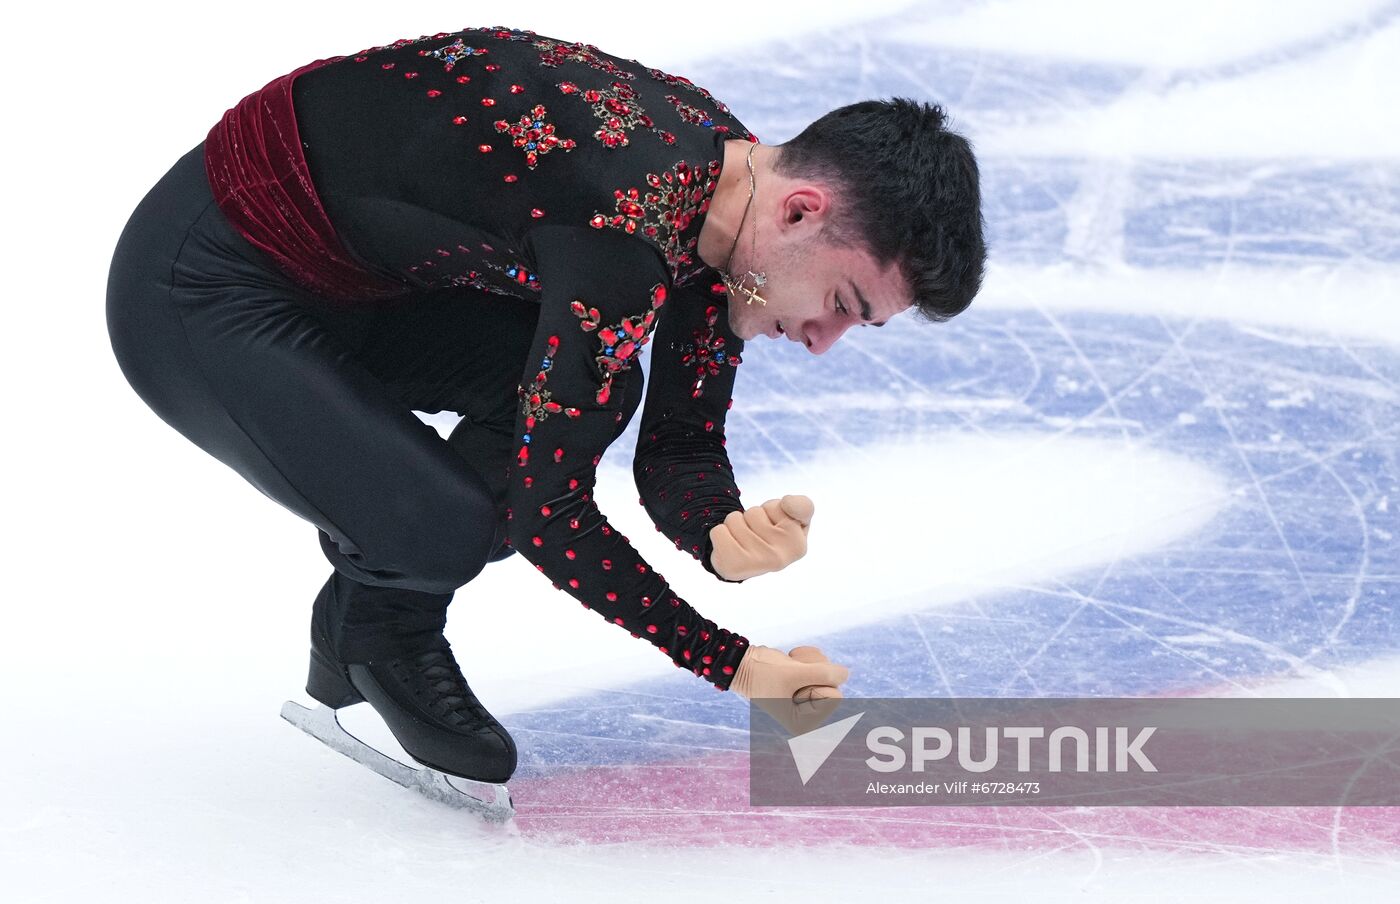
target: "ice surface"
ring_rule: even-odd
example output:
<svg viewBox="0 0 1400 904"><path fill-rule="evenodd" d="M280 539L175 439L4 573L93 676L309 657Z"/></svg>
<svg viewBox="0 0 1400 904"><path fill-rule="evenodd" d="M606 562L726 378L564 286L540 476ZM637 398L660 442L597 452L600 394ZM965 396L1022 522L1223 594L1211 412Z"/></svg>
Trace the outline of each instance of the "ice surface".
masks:
<svg viewBox="0 0 1400 904"><path fill-rule="evenodd" d="M728 445L748 503L795 491L816 500L809 557L782 574L722 587L652 531L625 470L635 424L603 462L599 504L685 596L717 621L771 646L813 642L853 670L848 695L1394 695L1400 683L1400 121L1400 7L1393 3L1024 3L887 4L861 22L825 27L819 7L767 45L672 68L685 17L622 26L603 47L689 76L721 98L767 143L782 141L833 105L895 93L942 102L979 150L992 256L986 289L969 311L942 327L897 319L881 331L858 329L821 358L785 342L748 344ZM21 642L5 664L9 737L0 792L0 867L9 900L386 900L427 892L474 900L630 900L665 896L834 900L891 892L990 899L1391 899L1400 889L1400 817L1389 809L752 809L747 806L746 710L554 591L517 557L486 569L454 602L448 633L473 685L520 742L522 766L512 785L520 836L499 837L320 749L276 718L281 699L301 688L306 612L325 570L310 530L189 449L109 380L142 448L122 463L131 503L106 487L111 526L94 575L26 595L11 624ZM712 35L744 26L744 4L687 12ZM347 726L393 750L388 734L359 706L344 713ZM161 566L137 588L130 574L155 550ZM548 13L517 25L552 32ZM245 68L247 86L276 74ZM57 554L44 573L67 575Z"/></svg>

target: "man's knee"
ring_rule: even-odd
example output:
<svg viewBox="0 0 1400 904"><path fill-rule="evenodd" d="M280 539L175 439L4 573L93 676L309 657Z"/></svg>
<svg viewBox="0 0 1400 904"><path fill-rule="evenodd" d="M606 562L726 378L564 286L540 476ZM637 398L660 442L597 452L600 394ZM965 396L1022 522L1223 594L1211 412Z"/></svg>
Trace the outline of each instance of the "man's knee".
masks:
<svg viewBox="0 0 1400 904"><path fill-rule="evenodd" d="M448 593L472 581L489 562L499 560L503 529L484 529L478 519L462 519L447 525L425 518L422 528L387 531L370 543L347 539L336 541L320 530L321 546L331 563L366 584L407 589L430 593Z"/></svg>

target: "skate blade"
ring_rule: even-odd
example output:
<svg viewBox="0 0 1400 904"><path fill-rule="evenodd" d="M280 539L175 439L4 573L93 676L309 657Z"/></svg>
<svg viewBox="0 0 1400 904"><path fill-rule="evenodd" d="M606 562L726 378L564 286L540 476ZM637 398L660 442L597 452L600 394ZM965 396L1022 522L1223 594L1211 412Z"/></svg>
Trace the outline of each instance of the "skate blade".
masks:
<svg viewBox="0 0 1400 904"><path fill-rule="evenodd" d="M280 717L340 753L398 784L448 806L471 811L491 822L503 823L514 817L513 803L506 785L482 782L450 775L430 767L412 768L386 755L349 734L340 724L335 710L321 703L313 710L289 700L283 704Z"/></svg>

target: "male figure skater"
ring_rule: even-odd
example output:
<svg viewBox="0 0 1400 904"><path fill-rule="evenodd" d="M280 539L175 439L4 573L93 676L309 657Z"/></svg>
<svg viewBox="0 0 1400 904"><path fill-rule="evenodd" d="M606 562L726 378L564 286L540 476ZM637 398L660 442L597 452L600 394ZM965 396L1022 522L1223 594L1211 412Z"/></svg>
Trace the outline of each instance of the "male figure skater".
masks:
<svg viewBox="0 0 1400 904"><path fill-rule="evenodd" d="M517 767L515 741L471 692L443 635L448 601L489 563L518 552L560 590L722 691L799 699L837 695L849 672L810 646L783 654L705 619L610 525L593 500L596 464L644 402L640 355L652 354L634 466L641 501L660 531L720 580L740 582L784 567L804 555L813 503L799 494L744 508L725 449L726 417L746 342L762 335L825 353L852 325L880 327L909 309L936 323L963 311L979 289L984 259L977 164L966 140L946 128L941 108L907 99L860 102L829 112L784 145L764 145L704 87L625 57L524 30L492 26L421 36L313 62L275 80L234 106L145 196L124 229L111 265L106 314L115 355L133 388L160 417L282 505L315 525L332 572L313 605L308 693L331 710L367 699L415 760L449 775L503 783ZM413 411L460 413L463 418L446 442ZM592 640L586 623L546 624L582 649Z"/></svg>

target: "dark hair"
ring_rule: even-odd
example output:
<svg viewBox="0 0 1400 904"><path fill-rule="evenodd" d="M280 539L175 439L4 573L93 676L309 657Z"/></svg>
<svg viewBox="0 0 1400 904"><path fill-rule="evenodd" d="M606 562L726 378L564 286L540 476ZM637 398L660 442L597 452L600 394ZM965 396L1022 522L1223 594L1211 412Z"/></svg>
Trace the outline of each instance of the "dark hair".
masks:
<svg viewBox="0 0 1400 904"><path fill-rule="evenodd" d="M913 293L913 303L924 320L942 323L966 309L981 287L985 258L978 167L968 140L944 127L945 115L941 106L897 97L853 103L826 113L778 148L773 169L790 178L811 178L827 183L841 201L823 241L864 247L882 267L896 260Z"/></svg>

